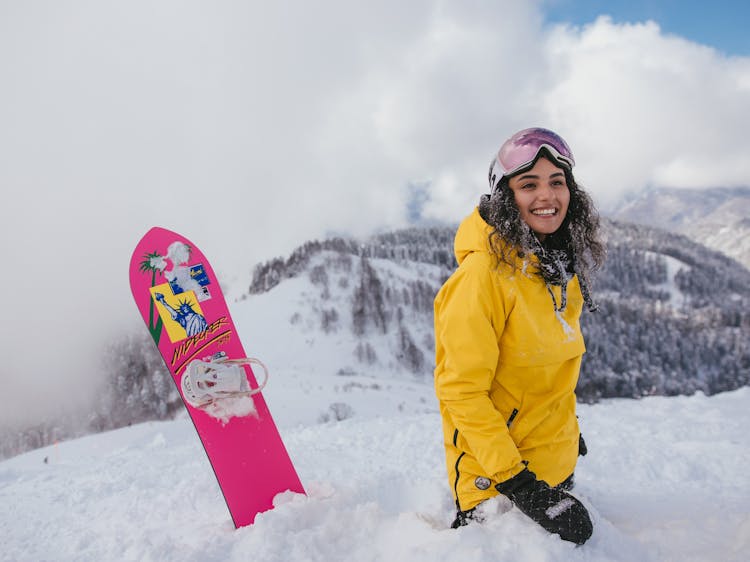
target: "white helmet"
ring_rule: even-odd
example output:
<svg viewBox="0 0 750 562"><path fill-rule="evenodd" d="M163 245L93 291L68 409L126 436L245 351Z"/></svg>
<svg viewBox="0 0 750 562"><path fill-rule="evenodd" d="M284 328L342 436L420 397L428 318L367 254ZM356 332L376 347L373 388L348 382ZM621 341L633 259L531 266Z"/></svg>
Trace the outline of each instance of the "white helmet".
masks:
<svg viewBox="0 0 750 562"><path fill-rule="evenodd" d="M232 360L227 359L223 352L206 361L197 359L188 364L181 380L182 393L186 402L197 408L203 407L219 399L240 396L251 396L261 391L268 379L268 371L264 364L255 358L247 358ZM262 366L264 373L264 379L258 387L251 390L244 365L255 364Z"/></svg>

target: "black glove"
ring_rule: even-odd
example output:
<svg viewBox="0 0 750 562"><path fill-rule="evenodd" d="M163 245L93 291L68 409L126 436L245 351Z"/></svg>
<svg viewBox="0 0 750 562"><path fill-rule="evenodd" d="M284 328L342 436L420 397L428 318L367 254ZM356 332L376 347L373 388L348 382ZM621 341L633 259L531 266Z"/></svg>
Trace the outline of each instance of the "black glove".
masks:
<svg viewBox="0 0 750 562"><path fill-rule="evenodd" d="M497 491L508 497L520 510L550 533L557 534L564 540L580 544L585 543L593 533L593 525L586 509L580 501L570 494L562 490L551 488L546 482L537 480L536 475L525 468L522 472L507 480L496 485Z"/></svg>

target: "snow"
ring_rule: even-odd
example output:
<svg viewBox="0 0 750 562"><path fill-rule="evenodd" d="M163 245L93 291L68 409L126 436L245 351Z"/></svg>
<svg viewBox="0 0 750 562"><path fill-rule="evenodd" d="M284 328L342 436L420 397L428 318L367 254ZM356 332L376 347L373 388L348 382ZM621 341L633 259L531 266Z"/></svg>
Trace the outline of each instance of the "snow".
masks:
<svg viewBox="0 0 750 562"><path fill-rule="evenodd" d="M687 297L679 288L675 280L675 276L682 271L689 272L692 268L687 264L671 256L649 251L643 252L647 257L663 259L665 263L667 279L664 283L652 285L652 289L660 289L665 291L669 294L671 303L674 308L678 310L686 306L688 301Z"/></svg>
<svg viewBox="0 0 750 562"><path fill-rule="evenodd" d="M364 391L377 406L371 411L339 422L309 423L304 409L296 408L297 394L278 393L267 398L309 496L281 493L273 510L260 515L253 526L235 530L211 470L188 419L146 423L33 451L0 463L0 559L11 561L42 560L185 560L331 561L614 560L745 560L750 549L750 479L746 478L750 457L750 387L719 395L629 400L619 399L578 407L582 426L590 453L578 463L576 493L589 508L596 528L589 543L579 548L551 536L499 497L483 507L488 521L456 530L448 529L453 513L444 466L439 417L428 385L412 385L423 413L405 413L379 406L402 400L405 384L395 381ZM338 399L331 388L309 396L320 404ZM283 385L283 372L268 384Z"/></svg>
<svg viewBox="0 0 750 562"><path fill-rule="evenodd" d="M279 494L274 510L259 515L252 526L235 530L209 464L186 413L174 421L145 423L32 451L0 463L0 561L55 561L164 560L293 562L446 561L745 561L750 553L750 431L750 387L714 396L650 397L638 401L621 399L579 406L580 423L590 452L578 462L575 493L590 510L595 527L592 539L579 548L545 532L501 497L481 506L487 521L456 530L449 529L454 513L444 462L440 416L430 380L404 372L390 362L389 338L374 332L366 337L380 359L369 366L358 363L353 354L354 341L347 325L326 333L320 327L319 306L347 307L353 289L332 277L329 300L320 305L320 289L304 276L283 281L271 295L255 295L230 306L248 353L266 363L271 374L263 392L308 495ZM414 327L422 338L430 327Z"/></svg>

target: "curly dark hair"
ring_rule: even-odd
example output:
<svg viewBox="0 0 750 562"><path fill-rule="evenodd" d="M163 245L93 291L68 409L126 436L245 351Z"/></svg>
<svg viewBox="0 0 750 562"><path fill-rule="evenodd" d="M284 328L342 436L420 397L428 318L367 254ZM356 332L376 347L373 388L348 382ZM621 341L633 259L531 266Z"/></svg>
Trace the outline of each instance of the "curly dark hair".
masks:
<svg viewBox="0 0 750 562"><path fill-rule="evenodd" d="M569 265L578 276L585 291L588 286L591 274L603 265L607 253L599 232L600 222L598 213L590 196L577 183L571 170L561 165L570 194L569 207L565 218L560 228L555 232L546 236L542 244L522 219L507 177L503 177L494 188L491 194L482 196L479 207L480 216L493 228L488 238L490 247L498 260L516 269L516 257L547 252L564 252ZM545 157L554 163L556 162L542 151L536 158ZM541 269L540 274L547 282L551 282Z"/></svg>

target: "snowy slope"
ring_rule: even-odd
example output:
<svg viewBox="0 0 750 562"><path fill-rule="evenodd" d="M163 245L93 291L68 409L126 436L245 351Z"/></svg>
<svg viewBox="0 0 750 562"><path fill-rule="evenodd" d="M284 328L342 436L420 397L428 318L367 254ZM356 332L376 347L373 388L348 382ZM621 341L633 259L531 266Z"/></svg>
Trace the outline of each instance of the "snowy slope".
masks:
<svg viewBox="0 0 750 562"><path fill-rule="evenodd" d="M453 513L445 476L438 414L434 411L406 414L359 415L345 421L300 425L299 395L278 390L286 384L286 373L277 373L268 400L309 496L279 496L276 509L259 516L254 526L235 531L207 461L188 419L148 423L40 449L0 463L0 559L11 561L52 560L160 560L304 562L311 561L479 561L488 560L561 561L578 560L663 561L746 560L750 547L750 479L746 478L750 457L750 387L714 396L612 400L580 408L581 423L591 452L578 464L576 492L591 510L595 525L594 537L580 548L548 535L505 501L495 500L488 507L489 521L454 531L447 528ZM406 390L394 387L393 392L371 392L377 403L383 395L396 403ZM413 389L429 404L432 399L425 384ZM324 402L322 393L311 400Z"/></svg>
<svg viewBox="0 0 750 562"><path fill-rule="evenodd" d="M388 415L396 413L421 413L427 410L436 411L435 399L431 391L431 379L422 372L415 374L396 362L394 329L383 331L369 327L360 339L352 334L350 311L355 287L342 281L356 277L329 265L329 281L325 288L310 281L309 276L303 275L285 280L268 293L252 295L232 304L232 315L238 326L247 353L262 360L273 370L274 366L283 368L284 384L277 387L271 383L265 393L271 398L294 403L294 417L300 423L314 423L327 413L333 403L347 404L355 415ZM388 271L388 276L383 275L384 282L397 287L416 279L428 280L439 287L439 268L425 264L398 264L385 260L371 259L381 271ZM431 314L411 314L409 320L409 329L431 364L433 335ZM341 311L337 325L327 331L320 327L322 308ZM358 360L355 352L359 341L367 342L375 357L371 363ZM324 254L315 258L323 262L331 256Z"/></svg>

